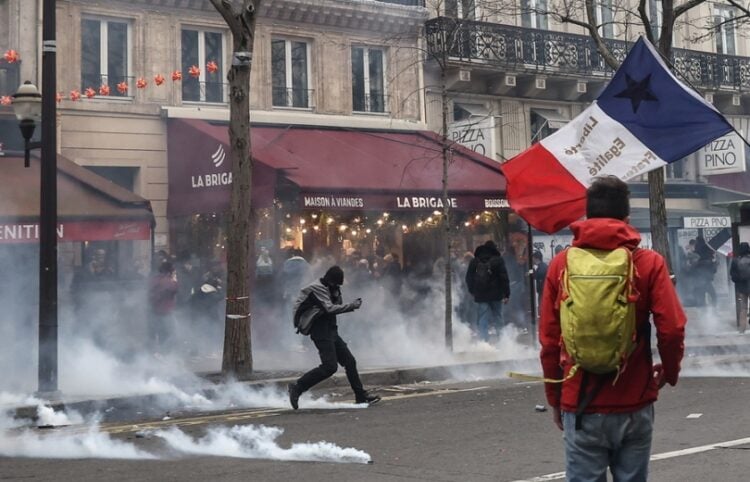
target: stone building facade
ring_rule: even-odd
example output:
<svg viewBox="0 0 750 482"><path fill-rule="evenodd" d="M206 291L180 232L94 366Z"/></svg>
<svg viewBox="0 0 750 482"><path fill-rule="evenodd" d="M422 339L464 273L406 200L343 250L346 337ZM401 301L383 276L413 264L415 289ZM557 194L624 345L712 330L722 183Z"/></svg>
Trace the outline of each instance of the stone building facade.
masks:
<svg viewBox="0 0 750 482"><path fill-rule="evenodd" d="M231 38L224 22L208 0L61 0L57 2L58 60L58 90L64 95L58 109L61 154L150 200L157 220L155 241L156 249L169 246L169 227L166 215L168 190L167 141L167 119L178 118L228 121L226 73L231 59ZM276 124L301 124L390 129L424 128L424 107L421 101L421 67L417 54L418 33L428 13L418 2L408 1L280 0L263 2L258 20L251 83L251 121ZM40 2L24 0L0 0L0 50L15 48L22 58L0 95L10 94L21 79L40 80L37 68ZM111 95L84 96L88 87L97 91L101 85L109 85ZM195 79L187 73L193 65L201 70ZM171 80L174 70L183 73L182 81ZM160 87L154 84L156 74L166 78ZM81 100L70 100L73 89L81 93ZM135 86L140 77L149 84L142 89ZM216 64L216 72L208 72L208 61ZM128 85L121 93L116 86L124 82Z"/></svg>

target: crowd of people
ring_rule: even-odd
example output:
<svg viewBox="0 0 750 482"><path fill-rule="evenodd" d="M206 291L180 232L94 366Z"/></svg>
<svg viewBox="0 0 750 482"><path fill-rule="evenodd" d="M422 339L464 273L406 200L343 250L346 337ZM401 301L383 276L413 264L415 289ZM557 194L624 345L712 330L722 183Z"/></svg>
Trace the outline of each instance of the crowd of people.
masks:
<svg viewBox="0 0 750 482"><path fill-rule="evenodd" d="M75 315L103 318L102 309L111 311L112 299L117 292L122 311L145 309L146 331L150 349L156 352L164 350L165 344L176 341L175 334L197 322L214 329L218 345L222 331L226 269L219 260L200 261L186 252L173 257L163 251L155 253L151 267L116 275L105 249L92 249L87 262L74 274L70 287L70 297ZM256 319L274 319L256 327L261 337L274 337L280 346L288 335L292 305L301 288L319 276L326 266L339 265L347 272L347 292L366 297L378 290L391 308L406 315L423 310L427 295L442 293L445 260L441 257L424 266L403 265L397 253L363 255L355 249L349 249L338 259L331 255L316 256L311 259L299 249L291 248L272 254L268 247L259 247L255 265L255 281L252 293ZM518 261L511 247L499 246L490 240L477 246L473 253L456 251L450 256L453 279L454 320L468 325L476 339L486 341L496 340L502 329L511 323L522 331L531 329L527 271L526 261ZM701 306L717 303L713 283L717 268L716 252L699 236L678 253L678 289L685 306ZM750 252L743 254L744 242L732 266L732 278L738 288L738 303L746 302L750 291L750 267L745 281L736 261L743 256L750 258ZM535 251L532 255L537 307L541 306L547 265L541 252ZM93 330L93 339L106 345L107 330ZM131 287L131 292L145 291L145 296L123 296L123 281ZM743 333L748 323L741 320L738 328Z"/></svg>
<svg viewBox="0 0 750 482"><path fill-rule="evenodd" d="M689 240L687 247L678 250L678 268L682 274L678 280L678 286L683 303L687 306L697 306L716 305L717 295L714 285L714 279L717 272L718 265L715 251L705 240L702 236Z"/></svg>
<svg viewBox="0 0 750 482"><path fill-rule="evenodd" d="M106 324L106 320L112 321L113 314L126 314L132 317L145 319L145 333L148 349L155 353L161 353L173 348L178 338L189 344L189 331L195 322L214 329L217 339L223 331L223 318L224 288L226 275L223 264L217 260L211 260L201 263L187 253L171 256L163 250L155 253L150 269L122 270L118 275L106 250L102 248L95 248L91 253L88 261L76 271L71 281L69 291L72 313L79 331L89 333L97 344L114 349L117 344L112 342L112 330Z"/></svg>

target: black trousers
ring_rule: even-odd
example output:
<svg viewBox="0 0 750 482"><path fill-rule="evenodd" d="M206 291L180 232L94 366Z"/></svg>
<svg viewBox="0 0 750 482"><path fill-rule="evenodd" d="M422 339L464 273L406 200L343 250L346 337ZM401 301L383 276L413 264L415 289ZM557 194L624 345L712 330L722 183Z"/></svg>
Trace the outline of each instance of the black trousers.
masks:
<svg viewBox="0 0 750 482"><path fill-rule="evenodd" d="M305 373L297 382L299 389L303 392L308 390L317 384L333 375L337 370L339 364L345 368L347 378L356 397L364 396L365 391L362 385L357 369L356 360L345 343L337 333L333 339L313 339L314 344L318 350L321 362L319 366Z"/></svg>

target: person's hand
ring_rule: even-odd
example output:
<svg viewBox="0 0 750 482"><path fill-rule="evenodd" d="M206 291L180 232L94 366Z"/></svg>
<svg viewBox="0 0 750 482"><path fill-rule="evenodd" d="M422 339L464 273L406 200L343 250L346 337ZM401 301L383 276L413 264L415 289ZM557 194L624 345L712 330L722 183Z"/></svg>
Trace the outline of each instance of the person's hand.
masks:
<svg viewBox="0 0 750 482"><path fill-rule="evenodd" d="M355 309L359 309L360 308L362 304L362 299L360 298L358 298L354 300L353 305Z"/></svg>
<svg viewBox="0 0 750 482"><path fill-rule="evenodd" d="M664 374L664 370L662 364L655 364L652 368L652 375L657 385L658 389L664 388L666 381Z"/></svg>
<svg viewBox="0 0 750 482"><path fill-rule="evenodd" d="M509 302L509 298L505 298L501 301L505 304L507 304Z"/></svg>
<svg viewBox="0 0 750 482"><path fill-rule="evenodd" d="M553 421L558 428L562 431L563 429L563 425L562 420L561 411L559 407L555 407L554 409L553 407Z"/></svg>

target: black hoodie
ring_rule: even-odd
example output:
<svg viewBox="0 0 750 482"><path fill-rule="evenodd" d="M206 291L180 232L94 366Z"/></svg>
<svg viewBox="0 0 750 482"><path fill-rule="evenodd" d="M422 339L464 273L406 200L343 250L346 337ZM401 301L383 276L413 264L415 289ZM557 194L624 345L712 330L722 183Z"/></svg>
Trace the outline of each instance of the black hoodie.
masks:
<svg viewBox="0 0 750 482"><path fill-rule="evenodd" d="M499 251L494 247L486 245L481 245L475 249L474 257L467 268L465 280L469 291L474 297L475 302L481 302L500 301L510 297L510 287L508 275L503 259ZM480 261L485 262L489 261L490 265L491 275L490 282L485 286L476 286L475 274L477 266Z"/></svg>

